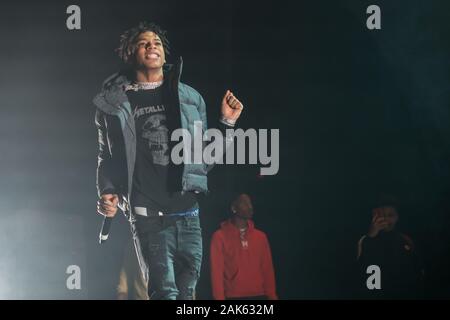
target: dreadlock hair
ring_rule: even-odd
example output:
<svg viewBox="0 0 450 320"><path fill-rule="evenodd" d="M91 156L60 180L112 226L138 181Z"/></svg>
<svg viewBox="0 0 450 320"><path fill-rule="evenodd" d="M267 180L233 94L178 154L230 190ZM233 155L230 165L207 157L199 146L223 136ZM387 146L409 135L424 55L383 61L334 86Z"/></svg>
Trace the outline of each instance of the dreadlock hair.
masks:
<svg viewBox="0 0 450 320"><path fill-rule="evenodd" d="M153 32L158 35L162 42L165 54L168 55L170 47L168 39L166 35L167 31L163 30L161 27L154 23L150 22L142 21L138 25L127 30L120 36L120 44L116 51L123 62L127 65L131 65L134 61L134 55L136 48L136 41L140 34L146 32Z"/></svg>

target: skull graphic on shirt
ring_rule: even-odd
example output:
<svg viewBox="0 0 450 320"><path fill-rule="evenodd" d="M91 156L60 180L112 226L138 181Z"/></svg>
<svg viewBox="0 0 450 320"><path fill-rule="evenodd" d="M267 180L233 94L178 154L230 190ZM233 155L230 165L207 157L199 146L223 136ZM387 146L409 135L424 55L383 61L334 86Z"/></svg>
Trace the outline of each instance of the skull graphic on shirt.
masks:
<svg viewBox="0 0 450 320"><path fill-rule="evenodd" d="M154 164L163 165L169 165L169 158L168 129L166 123L166 116L163 114L155 114L148 117L144 124L142 128L142 137L148 140L149 148L151 152Z"/></svg>

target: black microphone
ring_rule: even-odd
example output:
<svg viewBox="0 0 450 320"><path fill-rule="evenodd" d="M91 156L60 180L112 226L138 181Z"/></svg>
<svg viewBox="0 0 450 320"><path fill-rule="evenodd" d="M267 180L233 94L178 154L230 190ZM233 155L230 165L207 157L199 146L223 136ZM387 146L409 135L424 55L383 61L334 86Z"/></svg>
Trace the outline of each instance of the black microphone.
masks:
<svg viewBox="0 0 450 320"><path fill-rule="evenodd" d="M113 218L105 216L102 225L101 230L99 236L99 243L101 244L105 242L108 238L112 220Z"/></svg>

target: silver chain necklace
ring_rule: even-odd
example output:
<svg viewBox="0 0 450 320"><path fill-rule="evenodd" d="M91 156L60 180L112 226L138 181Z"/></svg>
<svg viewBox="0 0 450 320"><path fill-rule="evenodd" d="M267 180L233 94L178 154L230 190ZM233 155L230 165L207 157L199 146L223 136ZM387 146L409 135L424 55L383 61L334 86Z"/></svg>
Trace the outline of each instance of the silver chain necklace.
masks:
<svg viewBox="0 0 450 320"><path fill-rule="evenodd" d="M141 90L150 90L155 89L161 86L163 82L163 80L155 82L137 82L126 86L125 90L127 91L130 90L136 91Z"/></svg>

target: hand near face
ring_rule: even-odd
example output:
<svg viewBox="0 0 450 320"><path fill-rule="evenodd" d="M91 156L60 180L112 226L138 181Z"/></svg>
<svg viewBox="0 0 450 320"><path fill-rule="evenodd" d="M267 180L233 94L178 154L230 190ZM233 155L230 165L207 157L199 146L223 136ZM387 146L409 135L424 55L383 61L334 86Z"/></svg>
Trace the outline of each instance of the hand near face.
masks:
<svg viewBox="0 0 450 320"><path fill-rule="evenodd" d="M384 215L383 208L377 208L373 210L373 218L369 229L368 236L371 237L376 237L380 231L388 227L389 223L388 222L385 218Z"/></svg>

